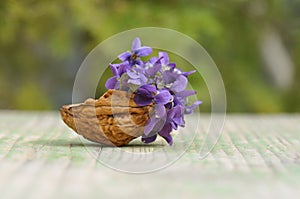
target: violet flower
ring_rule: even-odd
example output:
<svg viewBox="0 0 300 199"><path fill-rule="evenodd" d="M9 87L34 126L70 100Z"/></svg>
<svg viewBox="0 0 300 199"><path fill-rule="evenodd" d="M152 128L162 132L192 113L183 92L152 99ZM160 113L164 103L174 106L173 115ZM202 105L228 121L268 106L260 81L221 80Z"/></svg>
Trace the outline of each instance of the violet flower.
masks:
<svg viewBox="0 0 300 199"><path fill-rule="evenodd" d="M172 96L168 90L166 89L157 90L155 86L151 85L144 85L140 87L139 87L135 93L134 100L137 104L141 106L145 106L150 104L153 102L156 104L166 104L172 100Z"/></svg>
<svg viewBox="0 0 300 199"><path fill-rule="evenodd" d="M171 69L173 70L176 66L176 64L174 63L170 63L169 61L169 57L167 53L165 52L160 52L158 53L159 57L160 59L161 57L161 61L162 67L163 65L165 69Z"/></svg>
<svg viewBox="0 0 300 199"><path fill-rule="evenodd" d="M160 132L160 130L164 128L164 126L166 118L166 109L165 105L169 103L172 99L173 97L167 89L157 90L154 86L150 85L144 85L139 88L136 92L134 99L137 104L141 106L145 106L150 104L153 103L155 104L154 108L154 112L147 123L144 129L144 134L142 138L142 142L148 143L148 142L156 139L155 135L155 139L151 133L152 132Z"/></svg>
<svg viewBox="0 0 300 199"><path fill-rule="evenodd" d="M152 48L145 46L141 46L141 42L139 38L135 38L132 44L131 52L124 52L117 57L123 62L119 64L110 64L110 66L114 76L108 79L105 85L107 89L118 89L135 93L134 100L139 106L146 106L152 104L153 108L144 130L144 134L142 136L142 142L149 143L155 141L158 135L165 139L169 145L173 145L173 139L171 133L173 129L176 130L180 127L185 127L184 114L191 114L195 108L201 104L201 101L197 101L190 105L187 100L189 96L197 94L192 90L186 90L189 75L196 71L183 72L181 69L177 68L175 63L170 63L168 54L165 52L159 52L157 57L151 57L148 61L144 62L139 58L152 54Z"/></svg>
<svg viewBox="0 0 300 199"><path fill-rule="evenodd" d="M114 76L110 78L107 80L105 85L107 89L120 89L119 79L120 79L123 74L127 72L128 69L130 69L130 66L128 61L125 61L125 62L118 64L110 64L110 67Z"/></svg>
<svg viewBox="0 0 300 199"><path fill-rule="evenodd" d="M131 52L128 51L123 53L118 56L119 59L123 61L128 61L131 65L138 64L142 64L142 61L138 58L141 57L142 57L150 55L152 52L152 48L151 48L147 46L141 46L141 42L139 38L137 37L136 37L133 42L132 45Z"/></svg>

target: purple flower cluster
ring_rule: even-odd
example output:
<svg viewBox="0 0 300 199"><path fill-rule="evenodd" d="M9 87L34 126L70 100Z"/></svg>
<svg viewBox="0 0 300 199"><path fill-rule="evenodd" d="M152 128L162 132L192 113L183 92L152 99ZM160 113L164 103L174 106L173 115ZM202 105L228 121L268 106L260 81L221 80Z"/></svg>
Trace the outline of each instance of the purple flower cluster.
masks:
<svg viewBox="0 0 300 199"><path fill-rule="evenodd" d="M144 133L141 140L146 143L150 143L156 140L158 134L164 138L171 146L173 142L171 134L172 129L177 130L178 126L184 127L185 123L184 118L184 114L191 114L196 107L202 102L200 101L195 101L192 105L188 105L186 98L197 93L193 90L186 90L188 82L187 77L196 71L184 72L177 68L175 63L170 63L168 55L166 52L159 52L157 57L152 57L146 62L140 58L152 54L152 48L146 46L142 46L139 38L135 38L132 44L131 52L124 52L117 57L123 62L116 64L110 64L110 67L114 76L108 79L105 85L107 89L112 89L123 90L135 93L134 101L140 106L144 106L154 103L154 111L146 125L144 129Z"/></svg>

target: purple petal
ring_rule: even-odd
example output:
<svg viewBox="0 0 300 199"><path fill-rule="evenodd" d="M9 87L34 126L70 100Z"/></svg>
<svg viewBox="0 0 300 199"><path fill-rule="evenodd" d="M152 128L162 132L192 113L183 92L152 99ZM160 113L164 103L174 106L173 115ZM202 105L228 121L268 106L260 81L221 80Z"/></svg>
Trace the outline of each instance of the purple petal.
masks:
<svg viewBox="0 0 300 199"><path fill-rule="evenodd" d="M152 99L144 96L142 95L136 94L134 97L134 99L135 103L139 105L140 106L146 106L152 103Z"/></svg>
<svg viewBox="0 0 300 199"><path fill-rule="evenodd" d="M121 53L123 54L118 55L118 58L123 61L129 60L130 56L131 58L131 53L127 51L128 52Z"/></svg>
<svg viewBox="0 0 300 199"><path fill-rule="evenodd" d="M184 126L185 123L183 119L184 113L183 114L183 109L180 105L176 106L172 109L169 111L168 112L168 121L170 121L172 126L172 128L176 130L178 125L180 126Z"/></svg>
<svg viewBox="0 0 300 199"><path fill-rule="evenodd" d="M128 72L126 71L130 69L130 65L128 61L124 61L124 62L120 64L116 64L117 66L118 72L120 77L123 73Z"/></svg>
<svg viewBox="0 0 300 199"><path fill-rule="evenodd" d="M172 130L170 123L165 123L165 124L161 130L160 129L159 135L164 136L166 136L170 134Z"/></svg>
<svg viewBox="0 0 300 199"><path fill-rule="evenodd" d="M118 81L117 82L117 77L112 77L110 78L106 81L105 86L107 89L118 89L116 88L115 88Z"/></svg>
<svg viewBox="0 0 300 199"><path fill-rule="evenodd" d="M178 105L179 103L180 105L182 100L179 100L179 99L175 94L173 101L174 104L173 105L174 107ZM184 103L185 105L185 102Z"/></svg>
<svg viewBox="0 0 300 199"><path fill-rule="evenodd" d="M145 73L145 66L143 63L142 65L136 64L135 67L136 65L135 71L138 73Z"/></svg>
<svg viewBox="0 0 300 199"><path fill-rule="evenodd" d="M166 104L165 103L165 107L168 109L172 109L174 106L174 102L170 102Z"/></svg>
<svg viewBox="0 0 300 199"><path fill-rule="evenodd" d="M135 78L133 79L139 78L139 75L133 71L129 70L126 71L126 72L130 78Z"/></svg>
<svg viewBox="0 0 300 199"><path fill-rule="evenodd" d="M163 74L163 78L166 84L172 83L176 80L179 75L171 71L164 71Z"/></svg>
<svg viewBox="0 0 300 199"><path fill-rule="evenodd" d="M117 68L115 64L110 64L110 67L112 72L114 76L119 76Z"/></svg>
<svg viewBox="0 0 300 199"><path fill-rule="evenodd" d="M169 110L167 115L168 119L168 121L172 121L172 119L174 116L176 111L175 107Z"/></svg>
<svg viewBox="0 0 300 199"><path fill-rule="evenodd" d="M167 122L158 134L164 138L168 143L170 145L174 144L173 143L173 140L171 135L170 134L172 130L172 128L171 124L168 123Z"/></svg>
<svg viewBox="0 0 300 199"><path fill-rule="evenodd" d="M191 106L196 107L201 104L202 104L202 101L198 100L199 101L193 102L195 103Z"/></svg>
<svg viewBox="0 0 300 199"><path fill-rule="evenodd" d="M181 74L187 77L189 75L194 73L195 71L196 73L196 70L192 70L194 71L182 72Z"/></svg>
<svg viewBox="0 0 300 199"><path fill-rule="evenodd" d="M141 85L141 80L139 79L129 79L128 82L129 83L136 85Z"/></svg>
<svg viewBox="0 0 300 199"><path fill-rule="evenodd" d="M149 137L146 137L142 136L142 142L146 143L150 143L155 141L157 137L157 134L154 135Z"/></svg>
<svg viewBox="0 0 300 199"><path fill-rule="evenodd" d="M152 52L152 48L146 46L142 46L144 47L141 47L133 51L135 53L137 53L135 54L139 57L147 56L151 54Z"/></svg>
<svg viewBox="0 0 300 199"><path fill-rule="evenodd" d="M183 114L182 116L174 118L173 117L173 122L177 125L184 127L185 123L183 119Z"/></svg>
<svg viewBox="0 0 300 199"><path fill-rule="evenodd" d="M185 91L177 92L176 95L178 97L184 98L189 96L197 94L196 93L196 91L192 90L183 90Z"/></svg>
<svg viewBox="0 0 300 199"><path fill-rule="evenodd" d="M179 105L173 108L175 110L175 114L173 119L176 118L182 117L183 115L183 107Z"/></svg>
<svg viewBox="0 0 300 199"><path fill-rule="evenodd" d="M141 74L140 73L139 77L142 85L146 84L148 79L147 78L145 75Z"/></svg>
<svg viewBox="0 0 300 199"><path fill-rule="evenodd" d="M155 64L151 67L148 67L150 68L146 70L146 73L151 76L153 76L160 70L161 70L162 67L161 64Z"/></svg>
<svg viewBox="0 0 300 199"><path fill-rule="evenodd" d="M159 119L155 117L155 115L153 114L148 121L144 128L144 135L148 136L151 132L157 123Z"/></svg>
<svg viewBox="0 0 300 199"><path fill-rule="evenodd" d="M110 64L110 67L112 71L115 76L119 77L124 73L130 68L129 62L128 61L124 61L124 62L117 64Z"/></svg>
<svg viewBox="0 0 300 199"><path fill-rule="evenodd" d="M122 79L122 84L121 82L122 90L127 90L127 92L129 88L128 79L126 78L127 79Z"/></svg>
<svg viewBox="0 0 300 199"><path fill-rule="evenodd" d="M176 64L174 63L169 63L168 66L172 69L174 69L176 66Z"/></svg>
<svg viewBox="0 0 300 199"><path fill-rule="evenodd" d="M151 85L144 85L138 88L136 93L134 97L134 100L138 105L143 106L149 105L152 101L154 97L153 98L153 93L157 92L155 86Z"/></svg>
<svg viewBox="0 0 300 199"><path fill-rule="evenodd" d="M144 64L143 61L142 61L139 59L135 59L134 64L143 65Z"/></svg>
<svg viewBox="0 0 300 199"><path fill-rule="evenodd" d="M159 118L163 118L165 116L166 112L166 110L163 104L156 104L155 107L155 116Z"/></svg>
<svg viewBox="0 0 300 199"><path fill-rule="evenodd" d="M155 103L160 104L166 104L172 100L172 96L168 90L160 90L158 94L155 97Z"/></svg>
<svg viewBox="0 0 300 199"><path fill-rule="evenodd" d="M189 114L193 113L193 110L198 106L203 103L201 102L203 101L197 101L195 102L194 103L194 104L190 106L185 107L185 114Z"/></svg>
<svg viewBox="0 0 300 199"><path fill-rule="evenodd" d="M154 64L160 59L157 57L152 57L149 59L149 63Z"/></svg>
<svg viewBox="0 0 300 199"><path fill-rule="evenodd" d="M171 87L171 91L172 90L176 92L180 92L184 90L185 90L185 89L187 85L188 81L186 77L182 75L180 75L176 80Z"/></svg>
<svg viewBox="0 0 300 199"><path fill-rule="evenodd" d="M172 129L177 130L178 129L178 125L174 122L169 123L171 124L172 128Z"/></svg>
<svg viewBox="0 0 300 199"><path fill-rule="evenodd" d="M159 57L162 57L161 62L162 65L165 66L169 64L169 57L167 53L165 52L159 52Z"/></svg>
<svg viewBox="0 0 300 199"><path fill-rule="evenodd" d="M137 37L133 40L132 45L132 51L133 51L141 47L141 42L139 38L140 37Z"/></svg>
<svg viewBox="0 0 300 199"><path fill-rule="evenodd" d="M144 85L139 88L144 89L151 93L156 93L157 91L155 86L154 85L150 85L146 84L148 85Z"/></svg>

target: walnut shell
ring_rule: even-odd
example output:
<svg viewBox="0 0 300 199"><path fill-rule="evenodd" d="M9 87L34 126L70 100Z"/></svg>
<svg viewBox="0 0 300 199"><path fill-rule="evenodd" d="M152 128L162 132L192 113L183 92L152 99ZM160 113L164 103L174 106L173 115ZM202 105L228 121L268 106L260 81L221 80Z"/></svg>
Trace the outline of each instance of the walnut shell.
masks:
<svg viewBox="0 0 300 199"><path fill-rule="evenodd" d="M107 145L121 146L126 145L132 140L142 135L146 124L148 120L152 105L144 106L139 106L133 101L134 94L123 91L115 90L109 90L96 100L92 99L87 99L84 103L67 105L63 106L60 111L63 121L78 134L91 141Z"/></svg>

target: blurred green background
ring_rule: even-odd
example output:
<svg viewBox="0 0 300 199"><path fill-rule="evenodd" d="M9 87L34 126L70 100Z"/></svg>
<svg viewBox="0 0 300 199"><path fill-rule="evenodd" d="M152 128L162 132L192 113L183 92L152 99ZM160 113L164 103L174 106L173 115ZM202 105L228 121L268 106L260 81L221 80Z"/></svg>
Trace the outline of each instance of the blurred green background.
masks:
<svg viewBox="0 0 300 199"><path fill-rule="evenodd" d="M225 0L221 1L185 0L154 0L150 1L132 0L68 0L64 1L52 0L1 0L0 5L0 109L46 110L59 108L63 104L71 103L72 88L76 73L85 56L100 42L117 33L133 28L148 26L162 27L174 29L188 35L200 43L206 49L217 65L222 75L226 89L229 112L253 112L258 113L281 112L295 112L300 111L300 11L300 0ZM203 89L203 100L209 100L209 95ZM203 105L203 110L209 110L209 103ZM197 83L197 77L193 76L190 81ZM200 91L203 85L200 81L199 85Z"/></svg>

